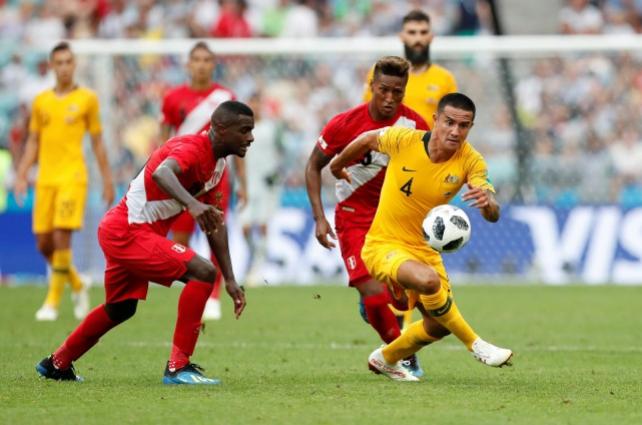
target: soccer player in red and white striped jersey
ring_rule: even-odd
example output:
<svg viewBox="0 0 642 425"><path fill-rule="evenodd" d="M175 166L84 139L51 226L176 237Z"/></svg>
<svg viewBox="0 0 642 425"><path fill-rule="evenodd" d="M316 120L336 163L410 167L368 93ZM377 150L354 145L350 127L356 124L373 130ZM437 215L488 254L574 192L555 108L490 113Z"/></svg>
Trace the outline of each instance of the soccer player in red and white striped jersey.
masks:
<svg viewBox="0 0 642 425"><path fill-rule="evenodd" d="M163 98L161 125L161 140L166 141L172 134L176 135L197 134L208 129L211 111L224 101L236 99L232 91L213 81L212 76L215 67L214 54L205 42L200 41L193 46L189 53L187 67L190 78L189 83L178 86L168 91ZM195 229L195 222L189 213L185 212L174 222L171 230L173 240L184 245L188 245L191 236ZM222 278L219 273L210 298L207 303L203 319L219 320L221 314L219 298ZM218 208L226 213L228 208L231 190L231 184L227 167L222 177L221 184L217 190ZM241 205L245 202L246 194L245 170L244 163L240 158L234 157L235 171L239 182L238 199ZM211 260L216 264L214 255Z"/></svg>
<svg viewBox="0 0 642 425"><path fill-rule="evenodd" d="M374 68L374 76L371 84L373 96L370 101L340 114L331 119L324 128L309 158L306 169L306 185L316 225L315 234L320 244L329 249L336 246L328 237L338 240L349 277L349 285L357 289L361 295L368 323L376 330L384 342L390 342L400 335L400 328L395 316L388 306L389 302L395 305L397 301L391 297L385 284L372 278L365 267L360 255L366 235L375 215L388 160L388 156L375 152L368 152L365 156L348 167L352 177L351 184L342 179L336 182L336 194L338 202L335 209L335 219L336 237L325 216L321 199L321 170L347 145L364 132L390 126L400 126L428 130L425 120L414 111L402 104L405 88L408 78L409 63L400 57L389 56L379 59ZM414 358L409 360L411 365L420 374Z"/></svg>
<svg viewBox="0 0 642 425"><path fill-rule="evenodd" d="M208 133L175 137L153 152L146 164L131 183L125 196L118 205L106 213L98 228L98 240L106 258L105 283L106 302L93 309L52 355L42 360L35 368L42 377L57 380L80 380L71 364L94 346L103 335L135 314L138 302L146 298L150 281L169 287L176 279L186 283L180 295L172 348L163 379L164 384L218 384L218 380L205 377L197 366L190 362L200 331L202 314L218 270L225 278L226 290L234 301L234 311L238 319L245 306L245 298L242 287L236 283L229 252L227 233L222 214L215 206L215 194L225 168L225 157L229 155L244 156L253 140L254 119L252 110L247 105L234 101L228 101L221 104L211 116L212 125ZM166 236L172 224L183 211L188 211L207 236L210 247L218 260L219 268L186 246L169 240Z"/></svg>

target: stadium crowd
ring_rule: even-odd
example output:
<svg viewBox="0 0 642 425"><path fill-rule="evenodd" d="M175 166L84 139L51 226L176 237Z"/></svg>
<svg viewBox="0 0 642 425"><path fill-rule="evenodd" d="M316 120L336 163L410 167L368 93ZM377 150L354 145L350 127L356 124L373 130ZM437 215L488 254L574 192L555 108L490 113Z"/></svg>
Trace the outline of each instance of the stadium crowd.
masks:
<svg viewBox="0 0 642 425"><path fill-rule="evenodd" d="M396 34L400 18L408 9L391 7L390 2L374 0L299 1L253 0L135 1L20 2L8 0L0 11L0 32L4 40L0 47L0 145L8 148L14 158L19 155L24 138L30 102L38 91L52 84L45 57L15 48L36 36L51 39L90 37L111 38L115 37L272 36L375 36ZM642 201L642 130L638 112L642 109L642 58L625 54L595 55L591 54L539 59L513 60L518 112L529 134L529 182L524 200L565 206L588 203L617 202L628 207ZM218 56L215 80L232 89L242 101L261 91L265 118L276 122L280 128L278 141L284 152L283 205L307 206L301 167L322 126L331 116L361 102L365 75L377 58L365 55L309 57ZM115 180L121 191L152 149L160 143L158 135L160 101L166 89L185 80L184 58L175 55L159 56L111 56L113 71L108 98L101 98ZM488 160L492 178L502 202L512 199L518 174L513 126L499 72L479 72L494 63L477 56L458 61L436 61L450 69L460 83L460 90L483 105L470 139ZM642 2L638 0L608 0L600 2L569 0L559 14L560 32L639 32ZM422 6L431 13L436 34L468 34L484 31L487 11L480 7L470 9L471 1L408 1L408 8ZM92 87L98 85L91 59L84 56L80 61L79 80ZM581 21L600 23L589 31L579 30ZM327 179L328 200L333 200L331 179Z"/></svg>

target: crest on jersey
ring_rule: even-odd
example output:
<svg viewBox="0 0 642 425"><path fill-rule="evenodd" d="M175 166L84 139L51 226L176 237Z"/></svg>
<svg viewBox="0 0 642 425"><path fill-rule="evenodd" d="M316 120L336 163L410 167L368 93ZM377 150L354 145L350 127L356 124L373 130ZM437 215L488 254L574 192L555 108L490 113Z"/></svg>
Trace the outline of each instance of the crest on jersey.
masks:
<svg viewBox="0 0 642 425"><path fill-rule="evenodd" d="M355 256L351 256L347 258L348 267L351 271L352 270L356 269L357 263L356 265L356 260Z"/></svg>
<svg viewBox="0 0 642 425"><path fill-rule="evenodd" d="M171 246L171 249L176 252L180 254L181 254L185 253L187 248L183 245L178 243L175 243L175 244Z"/></svg>
<svg viewBox="0 0 642 425"><path fill-rule="evenodd" d="M447 183L453 184L457 184L459 181L460 180L458 176L448 174L444 181Z"/></svg>

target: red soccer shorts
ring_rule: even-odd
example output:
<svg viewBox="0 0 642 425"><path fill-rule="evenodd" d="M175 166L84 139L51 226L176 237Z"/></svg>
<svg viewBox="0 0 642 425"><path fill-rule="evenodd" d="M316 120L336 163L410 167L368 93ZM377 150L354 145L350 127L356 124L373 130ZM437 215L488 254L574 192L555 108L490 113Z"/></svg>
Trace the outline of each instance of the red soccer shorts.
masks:
<svg viewBox="0 0 642 425"><path fill-rule="evenodd" d="M342 226L336 225L337 236L342 255L349 277L349 286L353 287L357 286L361 283L371 279L371 277L366 267L361 258L361 250L363 246L368 229L366 228L354 226Z"/></svg>
<svg viewBox="0 0 642 425"><path fill-rule="evenodd" d="M172 282L182 277L187 272L187 264L196 254L192 249L179 244L175 243L160 235L140 226L128 226L116 223L109 219L102 222L98 229L98 241L106 257L105 283L106 303L114 303L128 299L146 299L149 280L165 286L170 286Z"/></svg>
<svg viewBox="0 0 642 425"><path fill-rule="evenodd" d="M231 193L231 186L229 180L229 172L226 166L222 176L221 181L217 188L215 188L215 197L220 199L217 203L217 207L226 214L229 205L229 201ZM170 229L173 233L177 232L190 234L194 232L196 224L194 219L188 211L183 211L172 224Z"/></svg>

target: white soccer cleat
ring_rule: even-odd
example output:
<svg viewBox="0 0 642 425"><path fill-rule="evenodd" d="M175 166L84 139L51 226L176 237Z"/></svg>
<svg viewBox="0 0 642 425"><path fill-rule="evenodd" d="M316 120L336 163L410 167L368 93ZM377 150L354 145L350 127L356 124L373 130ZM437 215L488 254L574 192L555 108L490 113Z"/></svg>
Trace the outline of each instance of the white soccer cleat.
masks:
<svg viewBox="0 0 642 425"><path fill-rule="evenodd" d="M85 318L89 312L90 307L90 303L87 285L83 285L82 289L74 294L72 291L71 298L72 302L74 306L74 315L76 319L81 320Z"/></svg>
<svg viewBox="0 0 642 425"><path fill-rule="evenodd" d="M370 370L377 374L382 374L393 380L400 381L411 381L409 382L419 381L419 379L412 374L409 370L402 366L401 361L394 364L390 364L383 359L382 348L378 348L371 353L368 359L368 366Z"/></svg>
<svg viewBox="0 0 642 425"><path fill-rule="evenodd" d="M57 320L58 316L58 310L46 304L45 304L36 312L35 317L37 321L53 321Z"/></svg>
<svg viewBox="0 0 642 425"><path fill-rule="evenodd" d="M501 367L505 365L511 365L509 362L513 354L512 350L498 347L485 341L478 337L473 343L472 348L472 354L475 359L487 365L494 367Z"/></svg>
<svg viewBox="0 0 642 425"><path fill-rule="evenodd" d="M206 303L205 308L203 314L203 320L220 320L222 316L220 301L217 299L209 298Z"/></svg>

